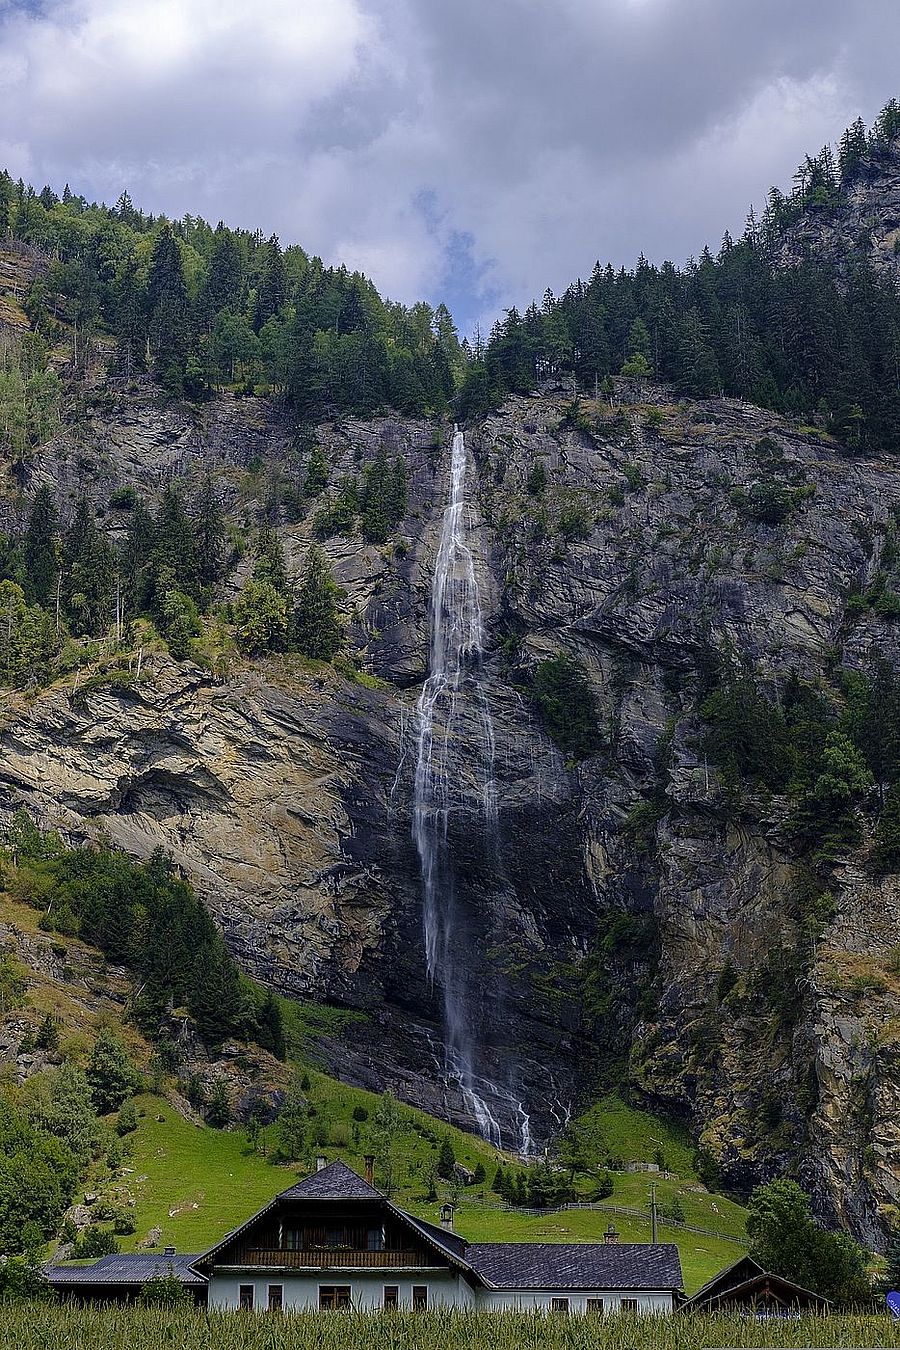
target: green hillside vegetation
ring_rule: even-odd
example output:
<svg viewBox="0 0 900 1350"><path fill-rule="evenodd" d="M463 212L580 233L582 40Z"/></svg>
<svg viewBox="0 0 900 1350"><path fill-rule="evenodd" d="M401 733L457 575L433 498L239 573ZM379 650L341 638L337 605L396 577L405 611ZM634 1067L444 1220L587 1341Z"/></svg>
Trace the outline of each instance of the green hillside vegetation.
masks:
<svg viewBox="0 0 900 1350"><path fill-rule="evenodd" d="M135 1250L157 1228L159 1247L171 1242L181 1251L201 1250L314 1167L317 1156L343 1159L360 1172L369 1151L378 1157L376 1180L404 1207L433 1220L447 1198L457 1204L457 1228L471 1240L594 1240L613 1221L625 1241L649 1241L649 1174L607 1169L610 1164L662 1161L677 1177L656 1177L662 1238L679 1242L688 1287L696 1287L744 1249L744 1209L699 1187L688 1142L680 1129L609 1096L576 1121L560 1146L560 1166L525 1165L484 1142L401 1103L340 1083L317 1067L319 1039L337 1035L360 1015L322 1005L277 999L274 1025L281 1026L289 1064L278 1072L293 1077L286 1096L298 1106L288 1142L282 1120L220 1128L188 1122L164 1094L184 1084L185 1070L173 1061L154 1000L133 1004L124 1022L110 1010L128 1007L135 991L105 967L101 953L83 940L90 935L143 981L186 978L173 937L165 972L131 959L136 904L166 904L173 934L179 933L178 911L206 931L189 888L158 863L144 869L107 850L69 849L19 817L2 860L0 917L10 931L45 937L63 963L61 980L24 965L9 951L0 958L0 1017L23 1016L32 1028L23 1039L49 1051L51 1065L22 1088L3 1087L8 1137L21 1141L15 1168L0 1177L0 1220L9 1204L31 1225L10 1248L50 1244L77 1189L93 1189L101 1197L84 1256L112 1246ZM639 1211L634 1214L579 1209L533 1213L531 1206L561 1204L570 1189L576 1200ZM691 1225L720 1233L720 1239L666 1225L673 1212ZM499 1170L519 1203L507 1204L496 1191ZM112 925L110 918L123 885L131 898ZM265 1007L265 999L249 984L246 1009ZM476 1179L466 1186L452 1174L455 1161Z"/></svg>
<svg viewBox="0 0 900 1350"><path fill-rule="evenodd" d="M168 1009L184 1003L205 1041L216 1044L232 1034L253 1041L282 1058L286 1049L279 1001L241 976L213 920L189 884L177 876L171 860L157 850L147 863L134 863L124 853L105 844L68 847L56 832L41 833L24 810L15 814L0 851L0 884L12 902L18 902L40 912L39 929L65 937L80 937L100 950L109 961L127 967L139 985L131 1011L132 1023L154 1041L165 1059L167 1052L165 1022Z"/></svg>
<svg viewBox="0 0 900 1350"><path fill-rule="evenodd" d="M650 1241L649 1174L613 1173L613 1193L603 1204L641 1210L640 1217L601 1210L562 1210L538 1215L505 1206L490 1189L498 1166L516 1169L518 1164L483 1141L402 1104L396 1108L400 1123L392 1143L393 1165L390 1178L385 1176L383 1136L379 1137L377 1118L382 1098L341 1083L310 1067L306 1095L310 1110L310 1153L295 1167L272 1161L278 1146L278 1122L264 1128L251 1146L245 1129L219 1130L189 1124L166 1100L148 1095L137 1097L138 1127L131 1139L125 1184L134 1193L136 1233L122 1239L122 1249L136 1250L152 1228L161 1229L160 1246L171 1243L181 1251L201 1251L314 1166L317 1152L331 1161L338 1157L363 1173L365 1153L380 1150L375 1182L391 1188L394 1200L412 1212L436 1222L441 1203L450 1198L457 1204L456 1229L471 1240L549 1241L596 1241L611 1221L626 1241ZM690 1169L683 1177L657 1180L661 1239L679 1243L687 1285L694 1289L745 1250L744 1208L729 1199L705 1193ZM676 1155L678 1137L661 1122L611 1099L589 1113L619 1141L628 1159L651 1161L659 1139ZM485 1181L469 1186L454 1185L436 1175L440 1147L449 1140L456 1160L473 1173L483 1166ZM687 1224L719 1231L721 1239L687 1232L667 1223L663 1213L678 1196ZM585 1197L591 1190L590 1178L581 1177L577 1187Z"/></svg>
<svg viewBox="0 0 900 1350"><path fill-rule="evenodd" d="M376 1183L412 1212L434 1220L443 1201L455 1203L457 1229L472 1240L596 1241L611 1221L625 1241L650 1241L650 1192L656 1190L660 1238L678 1242L688 1290L698 1286L747 1248L745 1208L699 1184L694 1151L683 1128L609 1095L571 1122L549 1159L522 1161L409 1106L339 1082L321 1070L319 1042L347 1031L358 1013L270 996L224 967L214 983L198 986L190 962L191 942L213 939L189 885L174 878L161 860L138 866L108 848L69 848L19 815L8 837L2 863L0 914L11 932L41 936L63 962L61 978L21 964L11 951L0 958L0 1015L24 1017L30 1026L21 1042L47 1051L50 1064L21 1087L3 1090L4 1129L15 1163L0 1173L0 1221L7 1222L7 1248L27 1251L52 1242L78 1189L92 1189L100 1198L76 1252L87 1257L115 1247L136 1249L154 1232L157 1250L171 1242L181 1251L202 1250L314 1167L318 1156L343 1159L362 1172L366 1153L376 1156ZM213 1079L218 1038L273 1032L287 1065L269 1056L260 1087L281 1088L280 1114L263 1091L259 1113L228 1128L232 1107L225 1093L194 1093L197 1076L173 1054L162 1009L175 991L184 998L211 1050ZM139 937L151 917L168 925L167 963L160 967L144 953ZM245 1022L214 1025L207 1020L210 1006L233 986ZM170 1095L177 1087L206 1113L206 1123L195 1124L181 1116ZM101 953L122 964L114 978ZM654 1164L658 1172L626 1170L633 1164ZM128 1010L113 1022L105 1008Z"/></svg>
<svg viewBox="0 0 900 1350"><path fill-rule="evenodd" d="M161 996L160 971L134 964L129 947L137 900L151 911L162 903L177 935L180 916L198 923L194 897L164 870L149 874L104 850L68 849L18 818L3 860L2 916L12 933L51 930L47 949L64 961L61 979L23 964L9 950L0 957L0 1015L24 1020L20 1051L43 1051L44 1066L19 1087L7 1082L0 1093L0 1126L6 1163L0 1167L0 1232L6 1252L28 1256L75 1239L74 1256L88 1259L116 1249L173 1244L181 1251L203 1250L314 1166L318 1157L341 1158L361 1172L367 1153L376 1157L376 1183L400 1204L433 1221L446 1200L455 1205L458 1231L473 1240L596 1241L611 1222L625 1242L651 1239L650 1195L655 1190L660 1238L679 1244L687 1290L696 1288L747 1248L748 1212L754 1223L754 1248L791 1276L799 1260L807 1284L830 1280L853 1299L866 1298L865 1255L848 1237L828 1234L812 1221L804 1192L786 1181L754 1192L748 1211L724 1196L709 1194L697 1179L695 1157L683 1129L609 1095L571 1122L548 1158L524 1162L402 1103L339 1083L316 1066L319 1038L344 1031L356 1015L328 1007L282 1000L248 985L246 1009L273 1006L263 1025L279 1027L287 1067L269 1054L255 1062L241 1054L260 1094L242 1122L231 1125L234 1104L211 1036L213 1086L171 1052L163 1021L150 1017L121 972L107 986L101 954L35 912L32 891L41 884L49 911L65 897L77 926L115 946L110 949ZM90 1224L79 1233L63 1214L81 1189L95 1192ZM176 1087L206 1114L206 1123L191 1123L176 1107ZM108 928L118 885L133 892L115 927ZM121 1034L106 1012L91 1011L104 1003L129 1010ZM171 971L181 971L191 1007L196 984L179 964L173 937ZM654 1164L654 1170L627 1170L635 1164ZM785 1247L784 1223L794 1235Z"/></svg>
<svg viewBox="0 0 900 1350"><path fill-rule="evenodd" d="M65 188L61 197L48 186L40 192L0 171L0 235L47 260L33 275L21 307L47 351L37 374L42 377L51 348L65 342L82 374L95 343L109 356L110 376L126 384L149 372L170 396L200 402L226 387L250 395L260 388L283 399L300 415L311 419L341 410L365 414L388 405L409 416L446 407L462 352L449 311L422 303L409 307L384 300L363 273L328 267L296 245L283 250L277 237L208 223L190 215L177 222L143 213L124 192L114 207L93 203ZM0 429L6 420L3 378L19 387L31 377L13 353L0 373ZM27 425L12 443L18 457L25 459L38 438Z"/></svg>

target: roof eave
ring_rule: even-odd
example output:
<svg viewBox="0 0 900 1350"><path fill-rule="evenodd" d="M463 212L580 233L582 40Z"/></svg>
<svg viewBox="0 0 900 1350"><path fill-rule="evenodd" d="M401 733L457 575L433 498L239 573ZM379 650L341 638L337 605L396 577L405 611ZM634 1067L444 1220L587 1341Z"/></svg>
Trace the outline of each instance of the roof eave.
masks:
<svg viewBox="0 0 900 1350"><path fill-rule="evenodd" d="M478 1274L476 1270L463 1258L442 1244L419 1225L414 1217L396 1206L385 1197L385 1203L389 1211L401 1220L411 1225L420 1237L443 1256L451 1265L462 1271Z"/></svg>

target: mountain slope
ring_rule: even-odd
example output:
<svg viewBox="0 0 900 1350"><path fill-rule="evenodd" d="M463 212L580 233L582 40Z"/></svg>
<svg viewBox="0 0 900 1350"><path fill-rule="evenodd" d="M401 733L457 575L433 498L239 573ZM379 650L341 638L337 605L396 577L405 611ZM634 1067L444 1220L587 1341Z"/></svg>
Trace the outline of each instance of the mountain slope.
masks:
<svg viewBox="0 0 900 1350"><path fill-rule="evenodd" d="M895 1200L896 1073L890 1029L897 1014L890 964L898 892L893 875L874 876L855 847L827 869L833 906L811 952L803 944L807 858L786 827L787 800L704 754L705 725L697 710L709 685L711 652L749 667L763 692L783 687L791 672L841 702L839 668L868 669L870 648L889 652L895 623L870 599L891 591L893 504L900 504L900 470L894 463L848 459L826 440L738 402L677 403L623 380L617 406L583 404L579 424L562 394L511 401L472 436L480 511L479 569L494 647L487 669L496 729L502 863L472 859L465 959L505 999L502 1031L487 1004L478 1014L488 1064L523 1089L541 1132L592 1083L624 1080L659 1108L688 1117L716 1175L737 1186L797 1165L822 1206L874 1241ZM8 705L1 737L6 802L79 836L100 830L139 855L161 844L194 879L246 969L285 990L335 998L371 1012L349 1041L333 1043L329 1059L344 1077L378 1089L388 1085L439 1114L461 1113L451 1094L424 1068L441 1029L424 980L404 732L424 654L425 604L443 469L424 429L388 422L319 431L333 463L384 434L403 445L410 469L409 551L402 556L325 541L358 623L374 688L286 657L209 674L150 652L137 682L71 680ZM583 666L596 698L603 753L576 765L548 737L527 691L537 661L562 649ZM782 520L758 519L754 483L793 493ZM779 1005L770 957L781 948L793 998ZM302 552L307 522L281 529L290 557ZM535 461L546 465L547 486L535 497L526 484Z"/></svg>
<svg viewBox="0 0 900 1350"><path fill-rule="evenodd" d="M791 207L696 266L602 273L497 328L482 361L456 349L469 454L465 509L487 639L477 681L492 710L496 832L472 809L452 810L447 832L457 865L452 959L464 978L477 1065L508 1139L525 1115L538 1145L558 1134L573 1111L613 1089L689 1126L705 1180L741 1191L784 1171L801 1177L823 1215L879 1247L900 1209L897 928L900 911L900 683L895 649L900 603L900 423L896 368L900 307L889 264L898 127L888 122L836 188L820 163ZM62 277L26 242L0 271L11 341L8 388L30 389L28 426L11 425L0 513L0 580L8 619L0 727L0 816L20 808L74 839L104 836L141 858L160 846L194 882L244 969L272 987L367 1013L323 1042L328 1068L353 1085L396 1093L446 1120L472 1127L465 1097L444 1067L441 998L426 976L419 858L412 838L416 703L428 662L429 591L449 482L448 333L433 314L414 363L419 391L402 393L420 314L392 310L362 283L292 254L274 312L258 312L259 285L279 271L277 247L104 212L83 206L92 239L112 233L143 261L136 289L149 300L154 265L191 257L190 320L177 351L159 345L147 371L120 366L136 349L112 289L98 310L87 354L75 320L80 286L97 259ZM195 370L223 311L203 313L218 250L245 249L234 294L260 346ZM473 756L484 755L484 721L464 716L447 754L463 801ZM325 650L300 638L311 558L335 641ZM849 252L848 233L878 206L875 252ZM152 348L155 309L131 314ZM204 524L217 557L195 546Z"/></svg>

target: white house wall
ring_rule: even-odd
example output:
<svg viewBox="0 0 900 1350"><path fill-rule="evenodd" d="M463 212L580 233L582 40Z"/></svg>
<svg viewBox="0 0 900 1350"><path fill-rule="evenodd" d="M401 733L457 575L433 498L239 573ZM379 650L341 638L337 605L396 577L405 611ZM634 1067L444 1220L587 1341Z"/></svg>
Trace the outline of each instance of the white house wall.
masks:
<svg viewBox="0 0 900 1350"><path fill-rule="evenodd" d="M319 1309L319 1286L350 1285L352 1306L358 1310L374 1311L383 1308L385 1285L398 1286L400 1308L411 1309L413 1286L427 1285L429 1308L448 1306L493 1312L516 1311L550 1311L553 1298L567 1297L571 1316L587 1313L587 1299L603 1298L605 1314L619 1311L622 1298L636 1300L639 1315L672 1313L673 1300L670 1292L638 1290L492 1290L480 1288L475 1292L465 1279L449 1272L423 1272L414 1276L389 1271L344 1273L337 1269L308 1273L278 1272L249 1272L214 1272L209 1281L208 1301L210 1308L235 1309L239 1307L241 1286L253 1285L255 1310L264 1311L268 1306L269 1285L281 1285L284 1310Z"/></svg>
<svg viewBox="0 0 900 1350"><path fill-rule="evenodd" d="M512 1311L549 1311L553 1298L568 1298L570 1315L587 1313L587 1299L604 1299L603 1314L619 1312L622 1298L636 1300L638 1314L654 1314L671 1313L673 1309L672 1293L641 1290L607 1290L597 1289L581 1290L559 1289L542 1291L504 1290L478 1289L475 1300L475 1307L480 1310L493 1312Z"/></svg>
<svg viewBox="0 0 900 1350"><path fill-rule="evenodd" d="M365 1272L345 1272L331 1269L315 1273L275 1272L214 1272L209 1281L208 1307L223 1309L238 1309L240 1287L252 1284L254 1291L254 1309L267 1309L269 1285L279 1285L283 1288L283 1309L319 1309L319 1286L350 1285L353 1308L372 1311L383 1307L385 1285L399 1287L399 1308L412 1308L412 1286L428 1286L428 1307L450 1306L473 1307L474 1293L465 1280L449 1272L423 1272L414 1276L386 1269L377 1273Z"/></svg>

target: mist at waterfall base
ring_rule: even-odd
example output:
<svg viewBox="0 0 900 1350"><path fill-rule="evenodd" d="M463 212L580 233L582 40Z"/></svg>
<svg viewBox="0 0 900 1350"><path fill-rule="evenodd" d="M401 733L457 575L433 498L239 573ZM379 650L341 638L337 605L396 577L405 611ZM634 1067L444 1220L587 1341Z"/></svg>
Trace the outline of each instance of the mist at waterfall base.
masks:
<svg viewBox="0 0 900 1350"><path fill-rule="evenodd" d="M413 804L413 835L421 866L425 955L429 982L440 987L443 1002L444 1074L459 1090L478 1132L497 1146L510 1146L527 1155L532 1147L530 1116L511 1088L487 1078L478 1060L467 965L459 959L459 927L466 920L458 901L454 854L449 829L451 814L464 814L468 830L481 832L486 851L497 853L499 841L495 766L495 739L490 707L481 676L484 647L483 616L472 551L467 541L465 489L467 454L464 436L457 426L452 439L449 492L434 569L431 596L431 642L429 672L417 702L417 747ZM463 735L466 728L476 727L477 736Z"/></svg>

